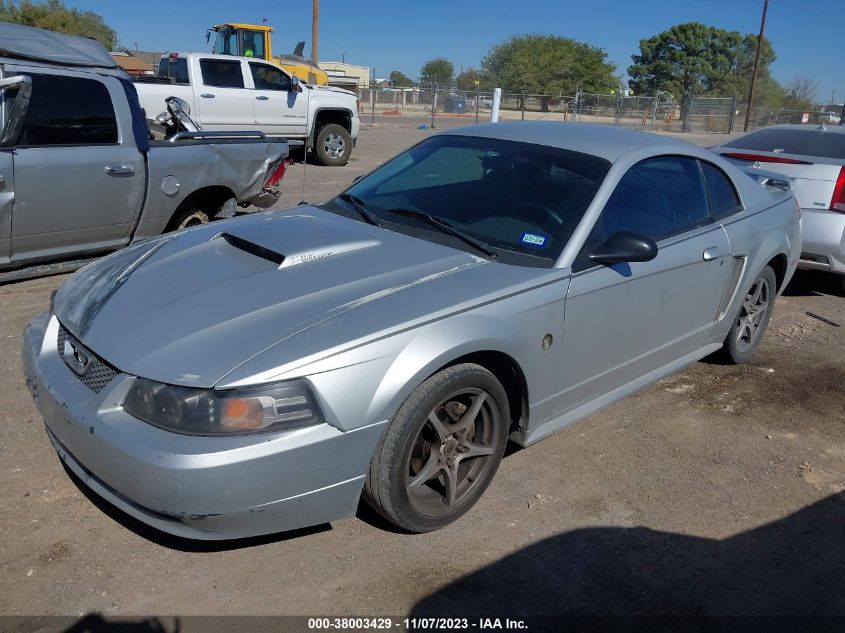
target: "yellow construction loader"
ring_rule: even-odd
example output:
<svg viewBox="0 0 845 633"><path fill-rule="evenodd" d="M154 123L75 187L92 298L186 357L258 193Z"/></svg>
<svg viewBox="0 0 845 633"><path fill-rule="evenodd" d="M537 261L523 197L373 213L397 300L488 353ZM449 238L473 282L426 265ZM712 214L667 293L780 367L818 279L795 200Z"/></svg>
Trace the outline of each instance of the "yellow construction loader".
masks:
<svg viewBox="0 0 845 633"><path fill-rule="evenodd" d="M313 85L328 85L328 75L310 60L303 56L304 42L299 42L292 54L280 55L274 58L272 54L271 35L273 28L269 26L238 23L225 23L212 26L207 33L207 40L210 40L212 33L216 34L212 53L238 56L253 57L276 63L301 80Z"/></svg>

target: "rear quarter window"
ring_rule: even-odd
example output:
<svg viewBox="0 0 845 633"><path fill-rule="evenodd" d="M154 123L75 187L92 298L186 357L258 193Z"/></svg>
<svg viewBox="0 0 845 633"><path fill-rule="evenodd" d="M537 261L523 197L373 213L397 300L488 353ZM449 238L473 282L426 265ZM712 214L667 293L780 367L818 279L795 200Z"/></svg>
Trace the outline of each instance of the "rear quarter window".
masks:
<svg viewBox="0 0 845 633"><path fill-rule="evenodd" d="M722 219L740 211L742 207L736 191L730 179L717 167L707 162L702 161L701 165L709 200L711 217L717 220Z"/></svg>
<svg viewBox="0 0 845 633"><path fill-rule="evenodd" d="M189 84L188 70L186 58L172 58L169 57L160 59L158 75L170 78L173 84Z"/></svg>
<svg viewBox="0 0 845 633"><path fill-rule="evenodd" d="M845 160L845 134L841 133L810 128L806 129L770 128L756 131L730 142L728 146L737 149L792 154L841 160Z"/></svg>

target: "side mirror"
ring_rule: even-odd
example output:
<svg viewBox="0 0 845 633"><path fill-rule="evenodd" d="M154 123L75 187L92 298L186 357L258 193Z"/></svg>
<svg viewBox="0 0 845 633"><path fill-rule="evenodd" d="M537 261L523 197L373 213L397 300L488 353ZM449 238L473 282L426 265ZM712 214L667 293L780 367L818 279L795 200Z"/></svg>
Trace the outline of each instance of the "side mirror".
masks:
<svg viewBox="0 0 845 633"><path fill-rule="evenodd" d="M17 75L0 80L0 93L5 101L10 91L17 89L17 93L8 108L8 115L0 137L0 147L7 147L15 145L19 140L30 101L32 90L32 82L30 77L23 75Z"/></svg>
<svg viewBox="0 0 845 633"><path fill-rule="evenodd" d="M301 92L302 90L299 79L296 75L290 75L290 90L293 92Z"/></svg>
<svg viewBox="0 0 845 633"><path fill-rule="evenodd" d="M625 231L615 233L605 242L595 247L588 257L591 261L604 264L611 264L627 262L644 262L653 260L659 251L655 241L646 236L636 233Z"/></svg>

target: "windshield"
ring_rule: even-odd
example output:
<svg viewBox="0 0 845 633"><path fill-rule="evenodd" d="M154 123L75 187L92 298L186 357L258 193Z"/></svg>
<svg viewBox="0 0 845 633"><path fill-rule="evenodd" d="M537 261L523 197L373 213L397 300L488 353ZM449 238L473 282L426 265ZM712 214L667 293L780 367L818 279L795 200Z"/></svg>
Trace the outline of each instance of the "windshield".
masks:
<svg viewBox="0 0 845 633"><path fill-rule="evenodd" d="M815 129L768 128L756 131L727 143L726 147L739 149L791 154L844 160L845 156L845 133Z"/></svg>
<svg viewBox="0 0 845 633"><path fill-rule="evenodd" d="M400 155L347 190L368 212L384 221L419 225L421 218L408 214L408 210L421 212L445 221L454 228L496 250L499 255L516 254L546 261L535 265L552 265L569 239L608 171L611 163L592 155L551 147L489 138L441 135L428 139ZM466 243L456 240L455 247L472 250Z"/></svg>

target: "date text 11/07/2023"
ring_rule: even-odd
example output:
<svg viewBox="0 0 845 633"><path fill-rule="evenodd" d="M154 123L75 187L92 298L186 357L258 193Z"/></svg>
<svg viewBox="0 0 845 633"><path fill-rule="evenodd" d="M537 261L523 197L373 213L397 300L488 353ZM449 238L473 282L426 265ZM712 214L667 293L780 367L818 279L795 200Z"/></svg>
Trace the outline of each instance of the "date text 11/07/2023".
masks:
<svg viewBox="0 0 845 633"><path fill-rule="evenodd" d="M527 630L528 626L525 620L505 618L481 618L417 617L397 619L385 617L334 617L330 618L308 618L308 630L388 630L396 628L410 630Z"/></svg>

